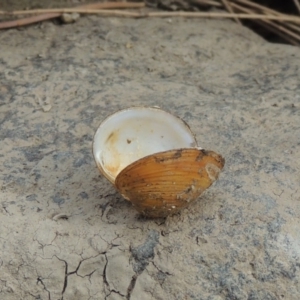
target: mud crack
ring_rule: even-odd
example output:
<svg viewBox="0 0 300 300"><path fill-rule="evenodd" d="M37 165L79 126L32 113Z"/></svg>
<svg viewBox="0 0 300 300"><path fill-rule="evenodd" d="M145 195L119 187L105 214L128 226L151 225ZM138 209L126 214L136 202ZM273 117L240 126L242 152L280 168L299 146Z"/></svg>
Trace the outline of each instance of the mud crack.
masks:
<svg viewBox="0 0 300 300"><path fill-rule="evenodd" d="M75 274L76 275L82 278L87 277L90 279L90 278L97 269L94 270L88 274L87 274L83 276L77 273L80 267L83 262L90 259L95 258L101 255L105 255L106 258L106 252L104 252L94 256L83 259L79 262L75 270L69 272L68 268L68 264L66 260L62 259L55 255L56 258L61 261L65 264L65 273L63 286L61 294L62 294L62 296L60 300L63 300L63 296L65 292L68 285L68 277ZM51 300L50 298L49 300Z"/></svg>
<svg viewBox="0 0 300 300"><path fill-rule="evenodd" d="M37 280L37 284L41 284L42 285L44 290L47 292L48 296L48 300L51 300L51 295L50 291L46 288L46 286L43 281L41 277L38 277Z"/></svg>
<svg viewBox="0 0 300 300"><path fill-rule="evenodd" d="M124 295L118 291L114 289L111 289L109 283L107 279L106 272L108 263L108 259L106 254L103 255L105 255L106 263L103 270L103 282L105 287L108 291L107 295L105 296L105 300L113 293L117 294L123 297L125 297L125 295Z"/></svg>
<svg viewBox="0 0 300 300"><path fill-rule="evenodd" d="M132 292L135 286L137 279L140 274L137 274L133 275L130 283L127 290L126 300L130 300Z"/></svg>

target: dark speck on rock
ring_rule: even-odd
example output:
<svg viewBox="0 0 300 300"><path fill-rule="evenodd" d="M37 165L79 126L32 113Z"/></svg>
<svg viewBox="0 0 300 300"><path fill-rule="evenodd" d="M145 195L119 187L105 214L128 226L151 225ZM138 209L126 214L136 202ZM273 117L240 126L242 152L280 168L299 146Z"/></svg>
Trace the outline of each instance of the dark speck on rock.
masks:
<svg viewBox="0 0 300 300"><path fill-rule="evenodd" d="M89 197L87 193L83 191L84 192L79 193L79 196L83 199L88 199Z"/></svg>
<svg viewBox="0 0 300 300"><path fill-rule="evenodd" d="M24 150L24 154L27 160L30 162L38 161L42 159L44 155L40 151L40 149L36 148L31 148L27 150Z"/></svg>
<svg viewBox="0 0 300 300"><path fill-rule="evenodd" d="M55 195L51 197L54 203L59 204L57 205L61 205L66 201L58 195Z"/></svg>
<svg viewBox="0 0 300 300"><path fill-rule="evenodd" d="M27 195L26 198L27 201L35 201L37 197L37 195L35 194L30 194L32 195Z"/></svg>
<svg viewBox="0 0 300 300"><path fill-rule="evenodd" d="M259 291L251 291L249 296L247 300L274 300L279 299L267 291L262 291L257 290Z"/></svg>
<svg viewBox="0 0 300 300"><path fill-rule="evenodd" d="M73 165L73 166L77 168L83 166L81 165L87 164L87 161L85 157L77 159L76 159Z"/></svg>

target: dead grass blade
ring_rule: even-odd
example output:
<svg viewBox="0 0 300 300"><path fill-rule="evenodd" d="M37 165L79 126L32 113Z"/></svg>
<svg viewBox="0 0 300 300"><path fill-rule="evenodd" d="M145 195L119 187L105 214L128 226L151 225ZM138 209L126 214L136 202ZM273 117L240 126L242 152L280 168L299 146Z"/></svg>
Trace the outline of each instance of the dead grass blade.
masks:
<svg viewBox="0 0 300 300"><path fill-rule="evenodd" d="M300 35L295 33L292 31L283 26L278 24L274 21L266 20L267 19L263 20L253 20L257 22L261 25L261 26L266 28L272 32L273 32L290 43L294 45L299 46L300 44ZM232 6L238 10L242 12L252 13L254 12L250 9L246 8L232 2Z"/></svg>
<svg viewBox="0 0 300 300"><path fill-rule="evenodd" d="M288 21L300 24L300 17L291 15L281 14L277 16L273 15L267 15L255 13L251 14L242 13L210 12L190 12L182 11L168 12L164 11L154 12L143 12L123 11L117 10L95 9L69 8L59 9L38 10L26 11L29 13L47 12L52 13L69 13L92 14L96 14L104 16L134 17L136 18L151 17L161 17L159 18L168 17L179 17L202 18L229 18L250 19L267 20Z"/></svg>
<svg viewBox="0 0 300 300"><path fill-rule="evenodd" d="M35 13L39 13L41 15L33 16L29 17L15 20L0 22L0 29L5 29L23 26L36 23L47 20L53 19L62 16L62 11L52 12L48 9L43 9L45 10L17 11L8 12L4 11L0 11L0 15L23 15L28 13L31 14ZM95 10L93 9L114 9L119 8L117 9L126 8L141 8L145 6L145 3L115 2L109 2L103 3L95 3L79 6L76 8L80 10L87 9Z"/></svg>
<svg viewBox="0 0 300 300"><path fill-rule="evenodd" d="M299 14L300 12L300 5L299 0L293 0L295 5L298 10Z"/></svg>
<svg viewBox="0 0 300 300"><path fill-rule="evenodd" d="M153 17L162 18L176 17L195 18L230 18L241 24L241 20L251 20L255 22L280 36L293 45L300 45L300 16L284 14L257 3L250 0L187 0L192 3L201 6L213 8L225 8L228 12L216 11L198 11L194 12L188 11L146 11L118 10L123 8L128 9L140 8L145 7L145 3L138 2L101 2L84 5L73 8L51 9L38 9L22 11L14 11L10 12L4 11L0 11L0 15L9 15L13 16L29 14L38 14L38 15L16 20L9 21L0 23L0 29L21 26L38 22L58 17L65 13L96 14L103 16L109 16L139 18ZM300 0L293 0L300 14Z"/></svg>
<svg viewBox="0 0 300 300"><path fill-rule="evenodd" d="M234 12L231 6L230 2L229 2L226 0L221 0L224 6L227 10L228 12L233 13L234 13ZM242 25L242 24L238 18L236 16L234 19L238 24Z"/></svg>

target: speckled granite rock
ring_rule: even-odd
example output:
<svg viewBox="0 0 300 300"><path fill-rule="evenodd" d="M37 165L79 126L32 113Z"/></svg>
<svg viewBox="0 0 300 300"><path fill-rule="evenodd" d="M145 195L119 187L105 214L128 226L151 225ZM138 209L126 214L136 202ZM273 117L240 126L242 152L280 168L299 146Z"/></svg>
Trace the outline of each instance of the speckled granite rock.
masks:
<svg viewBox="0 0 300 300"><path fill-rule="evenodd" d="M268 44L247 29L228 21L165 19L125 19L86 17L72 25L58 26L48 23L25 29L0 32L1 163L0 252L0 298L4 300L27 299L101 300L126 299L178 299L217 300L228 299L267 300L300 298L300 193L299 189L300 175L300 50L290 46ZM226 159L226 166L217 183L197 201L179 214L164 220L148 220L140 217L130 204L121 198L110 184L100 176L92 157L91 144L94 132L102 119L114 111L133 105L158 105L181 117L189 123L201 146L221 153Z"/></svg>

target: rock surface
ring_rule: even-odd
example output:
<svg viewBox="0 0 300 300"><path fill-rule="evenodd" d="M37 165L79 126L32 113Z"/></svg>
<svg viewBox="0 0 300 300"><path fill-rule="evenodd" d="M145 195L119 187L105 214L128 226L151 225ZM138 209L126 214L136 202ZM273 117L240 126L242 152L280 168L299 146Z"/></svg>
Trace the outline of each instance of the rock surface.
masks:
<svg viewBox="0 0 300 300"><path fill-rule="evenodd" d="M268 44L249 30L225 20L145 19L126 19L86 17L71 25L58 26L48 23L19 30L0 31L0 102L1 141L0 272L0 298L4 300L61 299L67 300L176 299L218 300L227 299L267 300L300 298L300 188L300 59L299 48ZM92 156L91 145L94 132L101 121L116 110L134 105L159 106L181 117L190 124L201 146L221 153L226 158L226 166L219 179L201 198L179 214L164 220L150 220L141 217L98 172Z"/></svg>

